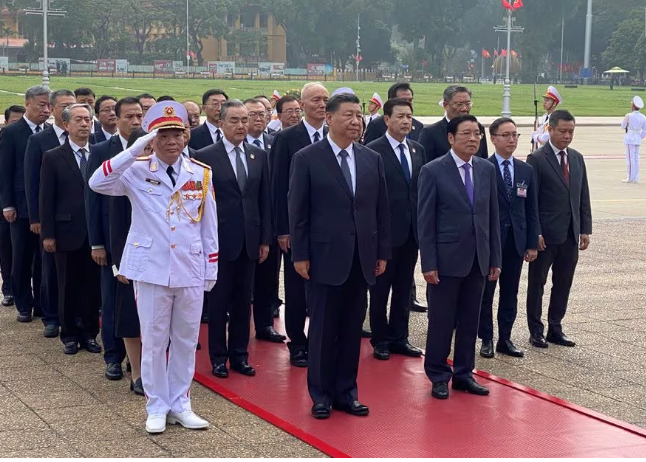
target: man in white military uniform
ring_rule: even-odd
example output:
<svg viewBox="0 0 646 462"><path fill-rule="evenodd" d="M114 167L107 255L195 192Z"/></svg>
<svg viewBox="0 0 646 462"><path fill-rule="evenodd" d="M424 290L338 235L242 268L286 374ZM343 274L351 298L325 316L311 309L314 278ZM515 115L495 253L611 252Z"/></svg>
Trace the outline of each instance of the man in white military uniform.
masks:
<svg viewBox="0 0 646 462"><path fill-rule="evenodd" d="M217 279L218 259L217 219L210 167L181 155L185 145L184 130L188 115L182 105L173 101L163 101L152 106L145 116L142 126L149 134L137 140L132 147L102 164L89 180L89 186L98 193L115 196L127 195L132 205L132 221L118 274L134 281L142 341L142 381L147 397L146 409L148 414L146 429L149 433L162 433L168 423L178 423L187 428L205 428L210 424L192 412L189 392L195 369L195 353L198 337L204 292L212 289ZM152 140L154 155L138 157ZM168 361L165 354L170 339Z"/></svg>
<svg viewBox="0 0 646 462"><path fill-rule="evenodd" d="M547 91L543 96L543 109L547 112L539 119L532 136L532 142L536 149L537 149L549 141L549 135L548 128L550 115L557 109L557 106L563 102L560 94L554 86L549 86Z"/></svg>
<svg viewBox="0 0 646 462"><path fill-rule="evenodd" d="M628 173L628 177L622 182L627 183L638 183L639 175L639 162L640 148L642 141L646 135L646 116L639 111L644 107L644 103L641 97L635 96L631 102L632 112L627 114L623 120L621 126L625 130L624 143L626 146L626 154Z"/></svg>
<svg viewBox="0 0 646 462"><path fill-rule="evenodd" d="M365 122L366 126L374 119L379 116L379 111L383 105L383 101L378 93L374 93L371 99L368 104L368 110L369 114L364 116L365 118Z"/></svg>

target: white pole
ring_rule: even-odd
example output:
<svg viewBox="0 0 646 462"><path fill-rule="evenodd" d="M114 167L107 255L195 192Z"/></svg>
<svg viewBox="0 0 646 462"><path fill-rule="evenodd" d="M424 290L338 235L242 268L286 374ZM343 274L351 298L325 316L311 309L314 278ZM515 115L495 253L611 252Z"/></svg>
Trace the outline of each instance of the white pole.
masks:
<svg viewBox="0 0 646 462"><path fill-rule="evenodd" d="M559 83L562 83L562 77L563 61L564 41L564 14L562 17L561 43L560 56L560 66L559 79Z"/></svg>
<svg viewBox="0 0 646 462"><path fill-rule="evenodd" d="M190 52L189 31L189 0L186 0L186 51L187 67L186 72L189 72L190 64Z"/></svg>
<svg viewBox="0 0 646 462"><path fill-rule="evenodd" d="M356 48L355 63L356 73L355 80L359 82L359 58L361 49L360 48L360 15L358 15L357 22L357 37Z"/></svg>
<svg viewBox="0 0 646 462"><path fill-rule="evenodd" d="M44 67L42 81L42 86L49 89L49 83L48 60L48 4L49 0L42 0L43 14L43 49Z"/></svg>
<svg viewBox="0 0 646 462"><path fill-rule="evenodd" d="M511 90L510 72L511 44L512 11L508 9L507 26L507 34L506 67L506 74L504 83L503 96L503 100L502 117L511 117L511 110L510 106Z"/></svg>
<svg viewBox="0 0 646 462"><path fill-rule="evenodd" d="M590 67L591 40L592 28L592 0L588 0L587 5L586 23L585 36L584 61L584 68L589 69Z"/></svg>

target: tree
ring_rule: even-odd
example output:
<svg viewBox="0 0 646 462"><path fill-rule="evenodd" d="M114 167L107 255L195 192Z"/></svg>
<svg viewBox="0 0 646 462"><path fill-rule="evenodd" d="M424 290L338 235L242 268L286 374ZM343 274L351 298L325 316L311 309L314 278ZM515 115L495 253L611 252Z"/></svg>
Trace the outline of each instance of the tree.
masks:
<svg viewBox="0 0 646 462"><path fill-rule="evenodd" d="M602 54L603 62L607 68L618 66L639 74L640 78L644 78L644 74L646 70L646 39L644 35L644 25L640 10L633 10L631 17L621 22L616 30L611 36L608 47Z"/></svg>

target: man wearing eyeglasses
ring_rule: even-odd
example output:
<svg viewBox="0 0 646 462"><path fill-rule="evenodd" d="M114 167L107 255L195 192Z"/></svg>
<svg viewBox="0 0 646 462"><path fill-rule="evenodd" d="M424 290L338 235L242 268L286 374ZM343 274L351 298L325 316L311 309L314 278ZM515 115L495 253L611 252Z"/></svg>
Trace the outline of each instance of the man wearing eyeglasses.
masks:
<svg viewBox="0 0 646 462"><path fill-rule="evenodd" d="M476 157L482 137L477 119L469 114L453 118L448 124L448 139L452 149L442 157L425 165L421 171L418 190L418 236L423 274L427 284L429 318L424 369L433 384L432 396L438 399L449 398L448 382L452 379L452 388L477 395L489 395L489 390L476 382L472 376L475 360L475 347L482 296L487 276L491 282L498 279L501 266L501 244L495 168L489 161ZM447 362L454 331L456 329L453 370Z"/></svg>
<svg viewBox="0 0 646 462"><path fill-rule="evenodd" d="M473 104L471 100L472 94L470 90L466 87L455 85L451 85L444 90L443 97L443 105L446 115L439 121L423 129L419 137L419 143L424 147L427 157L426 162L429 162L446 154L450 150L450 146L447 136L447 129L449 121L456 117L470 114ZM488 155L487 140L483 137L480 142L480 146L476 156L487 159ZM484 128L478 123L481 132L484 136Z"/></svg>
<svg viewBox="0 0 646 462"><path fill-rule="evenodd" d="M118 130L117 126L116 105L117 101L114 97L106 95L102 95L96 102L94 107L96 115L98 118L100 127L96 128L94 133L95 137L95 143L97 144L111 138Z"/></svg>
<svg viewBox="0 0 646 462"><path fill-rule="evenodd" d="M517 315L518 291L523 261L532 262L537 258L538 234L538 209L533 167L528 164L512 157L518 146L519 135L514 120L507 118L499 118L492 123L489 128L491 140L497 151L488 160L496 167L502 255L502 267L497 318L499 335L495 352L515 357L523 357L524 353L514 345L511 339L511 331ZM482 340L480 355L486 358L494 358L493 339L493 302L497 281L488 281L485 287L481 308L478 337Z"/></svg>
<svg viewBox="0 0 646 462"><path fill-rule="evenodd" d="M220 112L222 104L228 100L228 96L223 90L217 89L207 90L203 95L202 100L202 109L206 117L206 121L200 126L191 130L191 135L189 143L189 147L198 150L216 143L222 139L223 135L221 128Z"/></svg>

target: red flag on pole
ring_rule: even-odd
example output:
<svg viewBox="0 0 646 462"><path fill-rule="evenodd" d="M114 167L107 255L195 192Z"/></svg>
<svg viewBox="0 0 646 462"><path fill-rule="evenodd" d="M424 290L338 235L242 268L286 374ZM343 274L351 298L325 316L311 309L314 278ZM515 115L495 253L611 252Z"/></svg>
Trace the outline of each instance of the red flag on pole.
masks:
<svg viewBox="0 0 646 462"><path fill-rule="evenodd" d="M508 0L502 0L502 3L504 8L509 10L513 10L514 8L509 2Z"/></svg>
<svg viewBox="0 0 646 462"><path fill-rule="evenodd" d="M523 7L524 6L522 0L514 0L512 7L515 10Z"/></svg>
<svg viewBox="0 0 646 462"><path fill-rule="evenodd" d="M482 49L482 57L487 59L492 57L491 56L487 49Z"/></svg>

